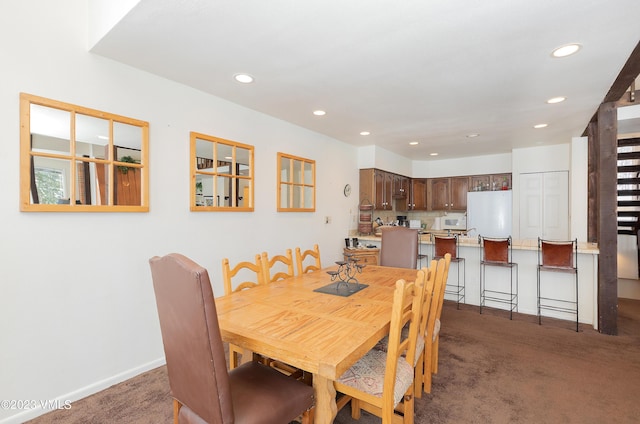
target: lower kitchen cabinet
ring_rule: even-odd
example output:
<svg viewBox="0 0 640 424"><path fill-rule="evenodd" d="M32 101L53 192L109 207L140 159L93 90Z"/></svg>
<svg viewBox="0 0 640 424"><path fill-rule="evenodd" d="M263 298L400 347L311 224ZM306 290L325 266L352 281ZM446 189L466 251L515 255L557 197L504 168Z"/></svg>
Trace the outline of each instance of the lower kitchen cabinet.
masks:
<svg viewBox="0 0 640 424"><path fill-rule="evenodd" d="M374 248L352 249L344 248L344 259L345 261L349 260L349 257L353 257L358 258L358 262L362 264L373 265L378 265L378 260L380 248Z"/></svg>

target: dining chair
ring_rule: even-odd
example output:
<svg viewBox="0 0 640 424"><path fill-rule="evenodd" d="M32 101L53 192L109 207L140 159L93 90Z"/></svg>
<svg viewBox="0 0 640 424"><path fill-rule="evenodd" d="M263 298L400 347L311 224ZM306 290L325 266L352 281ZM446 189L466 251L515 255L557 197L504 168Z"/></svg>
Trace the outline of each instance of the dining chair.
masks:
<svg viewBox="0 0 640 424"><path fill-rule="evenodd" d="M457 280L448 285L445 281L445 293L454 296L456 301L457 307L459 310L460 305L464 300L466 296L466 263L464 257L460 257L459 252L458 235L438 236L432 234L433 249L434 251L433 258L437 260L444 257L447 252L451 255L451 261L457 264L456 270L457 272ZM460 274L461 268L462 267L463 273L462 280Z"/></svg>
<svg viewBox="0 0 640 424"><path fill-rule="evenodd" d="M480 301L479 310L481 314L488 301L492 305L508 305L510 319L512 319L514 310L518 311L518 264L512 261L512 241L511 236L498 238L479 235L478 238L481 249L480 274ZM487 280L486 275L487 266L508 269L510 278L508 283L502 279ZM515 271L515 281L514 278L514 269Z"/></svg>
<svg viewBox="0 0 640 424"><path fill-rule="evenodd" d="M260 363L250 361L228 372L212 288L207 270L183 255L173 253L162 257L154 257L149 260L157 306L171 393L174 400L174 423L287 423L301 416L304 424L312 422L314 399L313 388Z"/></svg>
<svg viewBox="0 0 640 424"><path fill-rule="evenodd" d="M287 249L284 255L279 254L275 255L270 258L267 252L263 252L261 257L263 270L263 278L266 283L274 282L285 278L294 277L294 262L291 248Z"/></svg>
<svg viewBox="0 0 640 424"><path fill-rule="evenodd" d="M441 329L441 317L444 300L444 296L446 288L449 272L451 261L452 263L451 255L445 253L444 262L444 272L442 276L442 281L438 283L442 286L439 290L440 298L437 303L436 316L433 332L433 336L431 340L433 344L432 348L431 361L432 362L431 369L432 374L438 374L439 348L439 337ZM438 278L437 274L435 278Z"/></svg>
<svg viewBox="0 0 640 424"><path fill-rule="evenodd" d="M222 259L222 272L224 287L224 291L225 295L252 288L263 283L263 272L261 256L257 253L253 262L243 261L238 263L231 269L229 258ZM240 365L240 358L243 353L243 349L235 344L229 343L228 347L229 351L229 365L230 369L234 369ZM234 280L237 280L234 284Z"/></svg>
<svg viewBox="0 0 640 424"><path fill-rule="evenodd" d="M321 264L320 253L318 244L314 244L313 250L305 250L303 253L300 248L301 247L296 247L296 260L297 264L298 274L299 275L310 272L318 271L322 268ZM304 262L311 259L308 258L312 258L315 262L308 264L310 263Z"/></svg>
<svg viewBox="0 0 640 424"><path fill-rule="evenodd" d="M542 322L541 317L541 310L549 310L564 313L574 314L576 318L576 333L579 329L578 269L577 260L577 239L564 241L552 240L546 240L539 237L538 242L537 290L537 297L538 319L540 326ZM573 287L565 290L566 296L559 295L553 298L546 295L541 280L541 275L543 271L552 272L559 272L573 274L575 277L572 283ZM562 290L556 286L555 288L559 291Z"/></svg>
<svg viewBox="0 0 640 424"><path fill-rule="evenodd" d="M381 234L380 265L385 266L407 268L416 268L418 256L418 230L399 226L382 227Z"/></svg>
<svg viewBox="0 0 640 424"><path fill-rule="evenodd" d="M424 272L419 270L420 276L413 282L398 280L395 287L391 317L388 348L386 352L374 348L368 352L334 382L335 390L345 396L337 402L341 406L345 405L344 398L351 402L351 410L353 419L360 419L361 408L381 418L383 424L388 424L401 420L404 424L414 423L414 367L423 294ZM406 324L410 330L404 334L402 330ZM403 411L402 417L395 412L397 408Z"/></svg>
<svg viewBox="0 0 640 424"><path fill-rule="evenodd" d="M424 328L419 329L425 338L424 358L421 369L422 379L416 386L416 396L421 397L421 389L426 393L431 393L432 375L437 371L439 335L441 325L440 320L440 316L444 299L444 294L448 269L450 262L450 254L446 253L444 258L438 259L435 272L431 302L429 309L429 313L426 321L423 321Z"/></svg>

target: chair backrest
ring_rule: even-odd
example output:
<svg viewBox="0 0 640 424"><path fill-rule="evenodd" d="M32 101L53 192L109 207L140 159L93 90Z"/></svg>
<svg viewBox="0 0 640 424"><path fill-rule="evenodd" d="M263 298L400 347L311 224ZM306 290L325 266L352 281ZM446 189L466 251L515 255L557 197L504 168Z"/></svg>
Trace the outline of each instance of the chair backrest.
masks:
<svg viewBox="0 0 640 424"><path fill-rule="evenodd" d="M305 250L303 253L300 248L301 247L296 247L296 259L298 271L298 275L310 272L318 271L322 268L321 264L320 253L318 244L314 244L313 250ZM314 258L314 263L305 265L305 261L308 258Z"/></svg>
<svg viewBox="0 0 640 424"><path fill-rule="evenodd" d="M207 423L232 423L234 419L226 360L218 322L213 294L207 270L184 256L175 253L149 259L150 264L172 396L180 403L192 411Z"/></svg>
<svg viewBox="0 0 640 424"><path fill-rule="evenodd" d="M501 238L484 237L480 235L478 236L482 250L482 262L492 262L506 264L511 263L511 237Z"/></svg>
<svg viewBox="0 0 640 424"><path fill-rule="evenodd" d="M438 284L440 285L439 292L439 297L437 305L436 315L436 319L440 320L441 315L444 301L444 297L447 283L448 279L448 275L452 258L450 254L446 253L442 259L444 260L444 267L443 271L440 275L436 274L436 279L434 285Z"/></svg>
<svg viewBox="0 0 640 424"><path fill-rule="evenodd" d="M231 294L233 292L252 288L263 283L264 272L260 255L256 254L255 257L255 262L239 262L232 270L228 258L224 258L222 261L222 272L225 295ZM236 283L234 288L233 280L237 276L239 281L241 279L250 278L250 280L246 280Z"/></svg>
<svg viewBox="0 0 640 424"><path fill-rule="evenodd" d="M435 267L433 287L431 302L425 328L423 332L427 337L433 337L435 325L441 311L442 305L444 298L444 291L446 282L445 278L446 270L446 258L441 258L437 261L433 260L431 265L431 269L434 269L434 262L436 262Z"/></svg>
<svg viewBox="0 0 640 424"><path fill-rule="evenodd" d="M555 241L538 238L538 265L542 267L561 269L569 271L575 271L577 268L577 239L566 241Z"/></svg>
<svg viewBox="0 0 640 424"><path fill-rule="evenodd" d="M426 335L427 325L428 323L431 306L433 302L437 265L438 261L432 260L429 267L423 267L421 271L425 272L426 278L424 286L423 308L421 314L419 334Z"/></svg>
<svg viewBox="0 0 640 424"><path fill-rule="evenodd" d="M420 270L415 282L397 281L394 296L385 369L383 388L382 422L392 422L393 413L395 405L401 400L404 393L395 393L396 375L399 359L403 358L413 370L415 362L416 348L424 291L423 286L425 282L424 272ZM405 325L409 325L409 330L404 337L402 330Z"/></svg>
<svg viewBox="0 0 640 424"><path fill-rule="evenodd" d="M263 278L265 283L268 283L295 276L293 257L291 249L287 249L285 255L276 255L270 258L267 252L263 252L261 258L263 270Z"/></svg>
<svg viewBox="0 0 640 424"><path fill-rule="evenodd" d="M457 235L447 236L438 236L432 235L432 239L434 246L434 258L436 259L443 258L447 252L451 255L452 260L454 260L458 257L457 250L458 246L457 239Z"/></svg>
<svg viewBox="0 0 640 424"><path fill-rule="evenodd" d="M418 230L399 226L397 227L383 227L381 234L380 265L385 266L407 268L416 268L418 253Z"/></svg>

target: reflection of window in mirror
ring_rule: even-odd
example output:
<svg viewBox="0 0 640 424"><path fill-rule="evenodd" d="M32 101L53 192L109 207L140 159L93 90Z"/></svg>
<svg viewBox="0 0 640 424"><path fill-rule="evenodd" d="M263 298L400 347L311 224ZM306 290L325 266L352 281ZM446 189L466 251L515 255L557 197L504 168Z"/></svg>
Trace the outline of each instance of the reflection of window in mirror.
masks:
<svg viewBox="0 0 640 424"><path fill-rule="evenodd" d="M253 146L198 133L191 132L190 138L191 142L191 211L253 211L254 185L253 181L254 171L254 150Z"/></svg>
<svg viewBox="0 0 640 424"><path fill-rule="evenodd" d="M278 212L315 211L315 161L282 153L278 153L278 208Z"/></svg>
<svg viewBox="0 0 640 424"><path fill-rule="evenodd" d="M149 211L148 192L148 123L138 120L44 98L22 93L20 97L21 133L21 211L99 212L119 211L133 212L145 212Z"/></svg>

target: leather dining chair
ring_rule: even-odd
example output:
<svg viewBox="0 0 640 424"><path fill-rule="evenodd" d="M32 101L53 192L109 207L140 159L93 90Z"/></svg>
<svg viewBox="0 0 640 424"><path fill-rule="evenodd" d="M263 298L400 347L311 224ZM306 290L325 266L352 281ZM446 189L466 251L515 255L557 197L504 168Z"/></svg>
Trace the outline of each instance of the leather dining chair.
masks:
<svg viewBox="0 0 640 424"><path fill-rule="evenodd" d="M385 266L407 268L416 268L418 256L418 230L400 226L394 227L382 227L381 234L380 265Z"/></svg>
<svg viewBox="0 0 640 424"><path fill-rule="evenodd" d="M154 257L149 260L153 282L171 392L174 402L174 423L222 423L287 423L302 415L304 424L311 422L314 399L313 388L297 380L288 377L278 371L257 362L250 362L228 372L213 293L207 270L183 255L174 253L161 257Z"/></svg>
<svg viewBox="0 0 640 424"><path fill-rule="evenodd" d="M382 418L382 424L389 424L400 421L406 424L414 424L414 368L421 310L423 297L424 271L418 271L423 275L414 282L397 281L393 302L387 352L373 348L368 352L334 382L336 391L345 395L337 401L340 408L350 401L352 416L356 420L360 418L361 408ZM403 333L404 326L408 326L409 330ZM402 416L396 413L396 410L402 411Z"/></svg>
<svg viewBox="0 0 640 424"><path fill-rule="evenodd" d="M228 258L222 259L222 272L224 288L224 294L228 295L235 292L252 288L263 283L263 272L261 256L256 253L254 262L244 261L237 263L232 269ZM229 343L229 365L230 369L236 368L240 363L240 357L243 353L243 349L233 344Z"/></svg>
<svg viewBox="0 0 640 424"><path fill-rule="evenodd" d="M300 248L301 247L296 247L296 259L298 274L299 275L310 272L318 271L322 268L321 264L320 253L318 244L314 244L313 250L305 250L303 253ZM313 259L313 263L308 263L309 258Z"/></svg>

